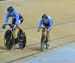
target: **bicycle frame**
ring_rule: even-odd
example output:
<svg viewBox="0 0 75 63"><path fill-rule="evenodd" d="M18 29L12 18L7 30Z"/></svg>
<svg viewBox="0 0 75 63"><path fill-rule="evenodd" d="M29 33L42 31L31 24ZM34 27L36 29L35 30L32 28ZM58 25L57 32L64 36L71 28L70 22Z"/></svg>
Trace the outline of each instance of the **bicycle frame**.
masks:
<svg viewBox="0 0 75 63"><path fill-rule="evenodd" d="M21 33L19 32L19 29L17 29L13 27L12 24L6 24L9 25L10 29L7 30L5 34L4 40L5 39L5 45L8 49L11 49L13 47L13 45L17 44L18 42L20 49L22 49L25 48L26 45L26 36L25 36L25 32L23 32ZM18 32L16 35L15 32ZM20 37L22 37L20 38ZM22 39L21 39L22 38Z"/></svg>
<svg viewBox="0 0 75 63"><path fill-rule="evenodd" d="M13 38L15 38L15 31L14 26L11 25L13 24L6 24L9 25L10 29L9 29L12 33Z"/></svg>
<svg viewBox="0 0 75 63"><path fill-rule="evenodd" d="M13 38L16 38L18 36L16 34L19 32L19 30L15 28L13 28L15 27L11 25L13 24L6 24L9 25L10 29L8 29L12 32ZM16 33L16 32L17 32L17 33Z"/></svg>
<svg viewBox="0 0 75 63"><path fill-rule="evenodd" d="M44 48L44 44L46 44L46 49L48 49L48 45L47 44L48 40L47 36L45 32L45 28L43 28L41 39L41 50L42 52Z"/></svg>

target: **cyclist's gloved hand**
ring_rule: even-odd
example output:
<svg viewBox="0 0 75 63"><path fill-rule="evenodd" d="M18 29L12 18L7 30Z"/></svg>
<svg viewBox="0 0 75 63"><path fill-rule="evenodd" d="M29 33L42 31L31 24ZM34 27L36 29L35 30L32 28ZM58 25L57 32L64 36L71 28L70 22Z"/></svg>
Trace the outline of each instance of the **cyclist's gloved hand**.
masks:
<svg viewBox="0 0 75 63"><path fill-rule="evenodd" d="M6 25L4 24L3 24L2 27L4 30Z"/></svg>

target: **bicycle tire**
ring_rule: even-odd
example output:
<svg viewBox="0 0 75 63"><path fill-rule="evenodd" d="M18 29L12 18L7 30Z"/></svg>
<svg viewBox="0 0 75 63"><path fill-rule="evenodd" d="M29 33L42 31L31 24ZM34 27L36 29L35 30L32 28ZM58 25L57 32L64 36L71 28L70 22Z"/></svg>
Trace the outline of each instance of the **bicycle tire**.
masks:
<svg viewBox="0 0 75 63"><path fill-rule="evenodd" d="M5 46L7 49L11 49L13 45L12 41L14 41L10 38L12 37L12 32L9 30L8 29L5 33L4 40Z"/></svg>
<svg viewBox="0 0 75 63"><path fill-rule="evenodd" d="M24 36L22 37L24 38L20 38L20 32L18 35L18 44L20 49L22 49L26 47L26 36L25 32L22 32Z"/></svg>
<svg viewBox="0 0 75 63"><path fill-rule="evenodd" d="M45 35L46 34L42 33L41 40L41 51L43 51L44 47L44 43Z"/></svg>

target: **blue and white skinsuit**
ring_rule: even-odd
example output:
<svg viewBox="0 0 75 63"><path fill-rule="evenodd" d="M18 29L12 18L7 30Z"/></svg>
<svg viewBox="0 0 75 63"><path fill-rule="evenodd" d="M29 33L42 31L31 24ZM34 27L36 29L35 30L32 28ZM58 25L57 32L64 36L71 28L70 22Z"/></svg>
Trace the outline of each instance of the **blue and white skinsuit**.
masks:
<svg viewBox="0 0 75 63"><path fill-rule="evenodd" d="M38 29L40 29L43 24L48 30L51 30L52 29L53 21L51 17L49 15L46 21L43 21L42 17L38 25Z"/></svg>

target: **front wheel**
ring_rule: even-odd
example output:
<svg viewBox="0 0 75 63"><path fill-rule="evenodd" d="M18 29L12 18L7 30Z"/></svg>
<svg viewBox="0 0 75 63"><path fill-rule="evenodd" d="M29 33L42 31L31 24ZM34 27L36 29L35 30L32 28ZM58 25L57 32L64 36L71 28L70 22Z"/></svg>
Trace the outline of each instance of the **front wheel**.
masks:
<svg viewBox="0 0 75 63"><path fill-rule="evenodd" d="M45 35L46 34L42 33L41 40L41 51L43 51L44 47Z"/></svg>
<svg viewBox="0 0 75 63"><path fill-rule="evenodd" d="M8 30L5 32L4 41L5 46L7 49L11 49L13 45L12 33L10 30Z"/></svg>

